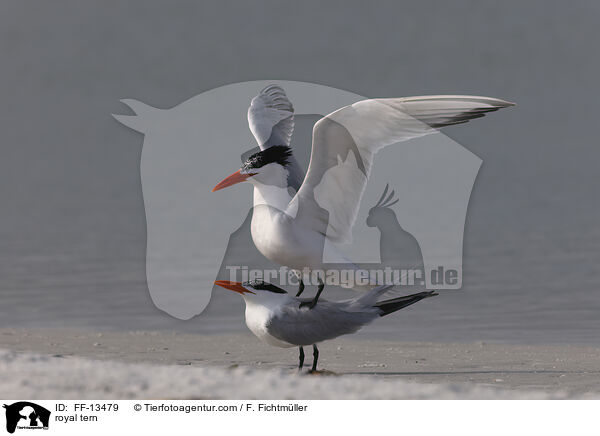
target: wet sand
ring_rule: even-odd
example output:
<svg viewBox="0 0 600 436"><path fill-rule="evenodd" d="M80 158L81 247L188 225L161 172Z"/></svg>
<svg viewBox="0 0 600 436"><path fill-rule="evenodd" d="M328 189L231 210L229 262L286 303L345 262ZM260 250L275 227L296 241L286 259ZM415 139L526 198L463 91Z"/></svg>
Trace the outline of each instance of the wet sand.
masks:
<svg viewBox="0 0 600 436"><path fill-rule="evenodd" d="M55 371L78 374L82 381L74 392L69 376L53 384L47 398L78 397L143 398L147 394L167 398L187 398L196 396L193 390L182 388L175 390L175 385L155 378L160 372L165 379L177 378L181 382L191 377L201 383L206 378L222 381L207 391L204 386L202 398L259 398L263 395L272 398L563 398L600 397L600 348L577 346L531 346L478 343L456 344L367 340L348 337L321 344L319 366L329 377L298 377L296 369L298 353L296 348L286 349L274 348L262 343L249 333L214 335L198 335L159 331L125 332L87 332L75 330L41 329L0 329L0 349L4 350L2 377L0 381L0 398L19 393L26 385L18 385L20 374L25 378L25 367L45 378L57 379ZM149 389L125 391L118 374L133 372L145 380L142 384ZM280 387L267 393L261 383L275 384ZM311 366L312 349L306 348L306 365ZM254 379L252 386L239 387L239 382ZM227 388L237 377L241 377L236 388ZM320 386L309 389L316 379L321 379ZM112 378L102 379L110 366ZM86 376L85 367L93 373ZM99 393L96 386L104 386ZM372 389L375 385L386 389Z"/></svg>

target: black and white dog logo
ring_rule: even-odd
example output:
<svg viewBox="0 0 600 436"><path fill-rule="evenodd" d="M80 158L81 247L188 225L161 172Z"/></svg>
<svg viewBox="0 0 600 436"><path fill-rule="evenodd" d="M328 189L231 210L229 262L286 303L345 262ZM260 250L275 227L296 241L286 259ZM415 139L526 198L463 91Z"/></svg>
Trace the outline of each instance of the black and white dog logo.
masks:
<svg viewBox="0 0 600 436"><path fill-rule="evenodd" d="M16 429L48 429L50 416L51 412L45 408L34 403L25 401L21 401L8 405L2 405L6 410L6 428L9 433L14 433Z"/></svg>

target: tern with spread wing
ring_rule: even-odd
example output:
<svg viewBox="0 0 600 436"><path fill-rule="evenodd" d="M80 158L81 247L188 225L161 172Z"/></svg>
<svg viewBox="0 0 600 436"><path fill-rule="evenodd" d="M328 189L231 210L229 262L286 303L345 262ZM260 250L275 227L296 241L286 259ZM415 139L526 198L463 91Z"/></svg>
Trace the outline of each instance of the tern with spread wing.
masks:
<svg viewBox="0 0 600 436"><path fill-rule="evenodd" d="M354 333L377 318L384 316L411 305L425 298L437 295L433 290L381 301L376 300L392 286L380 286L356 298L338 302L330 302L323 299L313 309L301 308L299 304L307 300L291 296L284 290L274 285L261 281L244 282L216 281L215 284L241 294L246 303L245 318L247 326L255 336L271 345L285 348L299 346L299 369L302 369L304 362L304 353L303 346L313 345L313 361L311 372L316 372L319 352L316 344L347 334Z"/></svg>
<svg viewBox="0 0 600 436"><path fill-rule="evenodd" d="M310 163L305 177L294 157L290 145L294 125L292 105L282 88L276 85L269 85L252 100L248 113L250 128L262 150L249 157L238 170L215 186L213 192L246 180L254 185L254 204L251 225L251 235L256 248L269 260L297 271L310 270L326 270L323 260L324 242L351 243L352 230L376 152L386 146L437 132L437 128L463 123L513 104L499 99L475 96L447 95L363 100L337 110L321 119L314 125ZM340 253L336 262L342 268L359 268ZM310 306L314 307L323 288L321 280L319 290ZM305 287L301 280L298 296Z"/></svg>

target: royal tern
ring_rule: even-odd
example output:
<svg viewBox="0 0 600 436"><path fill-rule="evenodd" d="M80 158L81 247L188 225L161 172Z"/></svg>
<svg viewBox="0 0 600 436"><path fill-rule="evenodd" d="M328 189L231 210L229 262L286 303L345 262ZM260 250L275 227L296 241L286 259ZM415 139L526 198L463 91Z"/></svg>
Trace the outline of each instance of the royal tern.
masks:
<svg viewBox="0 0 600 436"><path fill-rule="evenodd" d="M437 132L437 128L462 123L514 104L499 99L476 96L447 95L364 100L337 110L321 119L314 125L310 164L302 185L298 183L302 173L289 146L293 128L293 108L282 87L271 85L261 91L252 101L248 113L250 128L262 150L249 157L240 169L223 180L214 187L213 192L244 181L254 184L254 198L251 234L256 248L269 260L299 272L310 270L328 270L323 260L323 252L326 241L334 243L350 243L352 238L352 230L371 169L373 159L378 150L389 145ZM334 263L345 269L359 269L354 263L339 253L333 253ZM316 302L323 288L321 285L313 301ZM303 284L301 280L298 295L302 292Z"/></svg>
<svg viewBox="0 0 600 436"><path fill-rule="evenodd" d="M380 286L356 298L338 302L332 302L322 299L312 309L302 308L300 304L308 300L289 295L285 290L264 281L239 282L225 281L214 281L217 285L241 294L246 303L245 316L246 325L253 334L270 345L285 348L299 346L299 369L302 369L304 362L304 346L312 345L314 357L311 372L316 372L319 353L317 346L320 342L355 332L375 319L389 314L415 303L425 298L437 295L433 290L381 301L376 300L392 286Z"/></svg>

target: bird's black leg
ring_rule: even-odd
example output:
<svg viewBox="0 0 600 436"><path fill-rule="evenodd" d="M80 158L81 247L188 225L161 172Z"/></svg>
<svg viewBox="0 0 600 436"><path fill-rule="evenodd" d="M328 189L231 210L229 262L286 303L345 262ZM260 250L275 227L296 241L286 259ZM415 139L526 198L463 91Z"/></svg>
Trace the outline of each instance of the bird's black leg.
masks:
<svg viewBox="0 0 600 436"><path fill-rule="evenodd" d="M305 287L302 279L300 279L299 283L299 287L297 292L296 297L299 297L302 293L303 292Z"/></svg>
<svg viewBox="0 0 600 436"><path fill-rule="evenodd" d="M316 344L313 344L313 364L310 372L314 372L313 373L317 371L317 365L319 354L318 348L317 348Z"/></svg>
<svg viewBox="0 0 600 436"><path fill-rule="evenodd" d="M319 284L317 293L311 302L304 302L300 303L300 308L307 306L311 309L315 307L322 292L325 286L323 282L319 277L318 280Z"/></svg>
<svg viewBox="0 0 600 436"><path fill-rule="evenodd" d="M305 356L304 351L302 346L299 346L299 364L298 368L300 371L303 367L304 361Z"/></svg>

